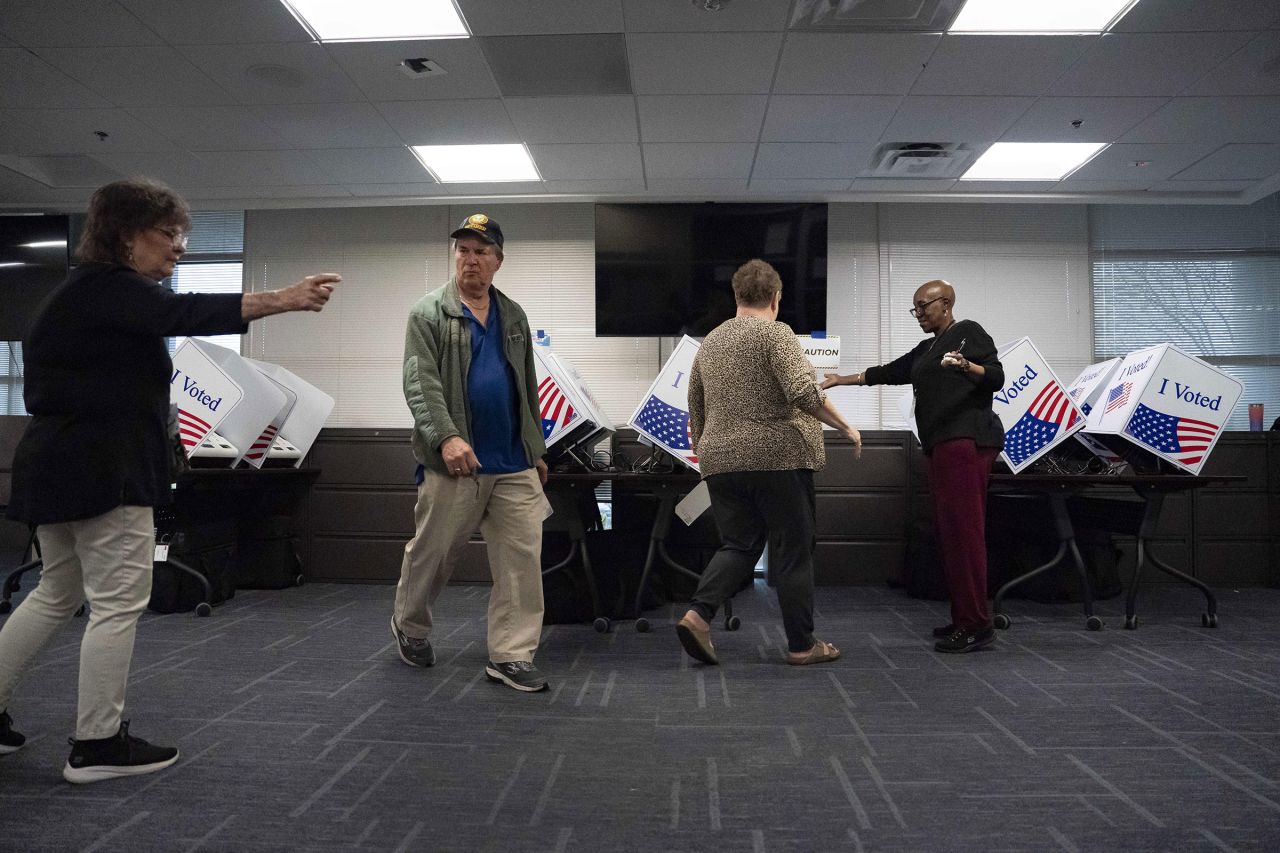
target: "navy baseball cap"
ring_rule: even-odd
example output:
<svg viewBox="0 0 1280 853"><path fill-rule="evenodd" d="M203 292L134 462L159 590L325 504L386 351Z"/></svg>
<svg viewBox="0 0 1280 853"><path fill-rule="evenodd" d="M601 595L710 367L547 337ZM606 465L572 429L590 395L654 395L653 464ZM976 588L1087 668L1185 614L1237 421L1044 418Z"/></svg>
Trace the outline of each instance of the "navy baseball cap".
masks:
<svg viewBox="0 0 1280 853"><path fill-rule="evenodd" d="M502 248L504 239L500 225L485 214L479 213L468 216L461 225L450 234L450 238L457 238L461 236L474 236Z"/></svg>

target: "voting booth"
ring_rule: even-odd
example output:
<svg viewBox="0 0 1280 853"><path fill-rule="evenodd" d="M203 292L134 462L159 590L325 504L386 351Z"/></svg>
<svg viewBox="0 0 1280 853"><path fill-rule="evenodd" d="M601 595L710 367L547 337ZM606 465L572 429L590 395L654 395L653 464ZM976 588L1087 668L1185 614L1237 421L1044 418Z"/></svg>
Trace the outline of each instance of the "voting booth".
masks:
<svg viewBox="0 0 1280 853"><path fill-rule="evenodd" d="M292 461L293 467L298 467L310 449L335 405L332 397L289 371L277 365L252 359L243 359L286 394L286 404L264 431L245 456L246 461L255 467L261 467L265 460L278 458Z"/></svg>
<svg viewBox="0 0 1280 853"><path fill-rule="evenodd" d="M1085 367L1068 386L1068 394L1087 418L1108 386L1108 381L1115 372L1121 361L1120 356ZM1075 434L1074 439L1094 456L1113 468L1125 464L1123 458L1102 441L1081 430Z"/></svg>
<svg viewBox="0 0 1280 853"><path fill-rule="evenodd" d="M695 471L699 471L698 461L692 447L688 406L688 379L700 343L690 336L684 336L680 341L649 388L647 393L628 421L628 425L637 431L643 441L661 448Z"/></svg>
<svg viewBox="0 0 1280 853"><path fill-rule="evenodd" d="M1085 433L1103 440L1111 449L1124 454L1116 445L1116 438L1121 439L1192 474L1198 474L1216 443L1233 409L1243 394L1243 384L1232 376L1170 344L1162 344L1130 353L1121 359L1106 381L1087 418Z"/></svg>
<svg viewBox="0 0 1280 853"><path fill-rule="evenodd" d="M998 354L1005 373L1005 387L994 393L992 405L1005 430L1005 446L1001 455L1014 474L1022 471L1050 450L1084 427L1085 417L1029 338L1025 337L999 347Z"/></svg>
<svg viewBox="0 0 1280 853"><path fill-rule="evenodd" d="M547 347L535 346L533 350L538 391L538 398L542 430L549 456L553 459L563 454L577 458L582 454L589 456L594 445L614 430L614 426L592 394L581 376L571 363L558 356Z"/></svg>

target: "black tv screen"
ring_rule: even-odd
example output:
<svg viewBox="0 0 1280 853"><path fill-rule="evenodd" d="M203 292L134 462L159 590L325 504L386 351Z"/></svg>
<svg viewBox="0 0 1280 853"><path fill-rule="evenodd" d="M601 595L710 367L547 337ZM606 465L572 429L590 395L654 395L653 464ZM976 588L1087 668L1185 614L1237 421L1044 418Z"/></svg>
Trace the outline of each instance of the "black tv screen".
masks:
<svg viewBox="0 0 1280 853"><path fill-rule="evenodd" d="M22 339L40 302L65 279L68 271L68 217L64 215L2 215L0 219L0 307L0 341L17 341Z"/></svg>
<svg viewBox="0 0 1280 853"><path fill-rule="evenodd" d="M696 203L692 204L596 204L595 213L596 334L600 336L703 336L737 311L730 280L742 263L757 257L770 263L781 276L783 287L779 318L800 335L826 329L827 205L807 203Z"/></svg>

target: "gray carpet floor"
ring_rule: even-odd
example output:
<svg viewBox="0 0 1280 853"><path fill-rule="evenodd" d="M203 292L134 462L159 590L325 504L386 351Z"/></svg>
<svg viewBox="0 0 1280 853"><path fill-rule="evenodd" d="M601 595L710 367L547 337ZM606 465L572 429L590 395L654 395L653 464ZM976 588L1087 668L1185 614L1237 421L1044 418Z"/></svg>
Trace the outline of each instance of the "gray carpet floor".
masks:
<svg viewBox="0 0 1280 853"><path fill-rule="evenodd" d="M1104 631L1085 632L1078 606L1011 602L1012 626L990 651L948 657L931 651L927 630L945 619L945 605L913 600L885 588L820 588L817 633L845 651L836 664L788 667L774 597L761 586L737 597L742 630L715 632L723 665L709 668L686 659L673 636L674 607L650 612L654 632L641 635L629 622L602 636L587 626L548 626L537 663L552 677L550 692L522 695L483 678L485 587L450 587L439 606L438 665L425 671L399 661L388 629L391 587L312 585L278 592L243 591L209 617L147 614L141 623L126 714L136 735L182 748L182 760L164 773L79 787L60 781L73 723L80 621L65 630L40 659L9 708L29 745L0 760L0 851L523 851L612 850L818 851L1275 850L1280 848L1280 590L1222 591L1219 629L1200 628L1201 600L1189 589L1154 588L1140 599L1140 629L1121 630L1120 600L1103 603Z"/></svg>

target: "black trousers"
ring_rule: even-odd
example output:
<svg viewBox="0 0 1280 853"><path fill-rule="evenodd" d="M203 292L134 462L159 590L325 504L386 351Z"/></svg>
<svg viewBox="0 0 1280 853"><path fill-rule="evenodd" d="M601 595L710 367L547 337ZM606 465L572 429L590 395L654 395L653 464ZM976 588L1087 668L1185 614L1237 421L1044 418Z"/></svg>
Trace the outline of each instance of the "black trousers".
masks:
<svg viewBox="0 0 1280 853"><path fill-rule="evenodd" d="M707 620L747 582L767 543L773 543L770 558L770 580L776 588L789 650L799 652L813 647L813 552L815 544L815 496L813 471L806 469L793 470L732 472L707 476L711 507L723 544L706 566L692 601L694 608Z"/></svg>

